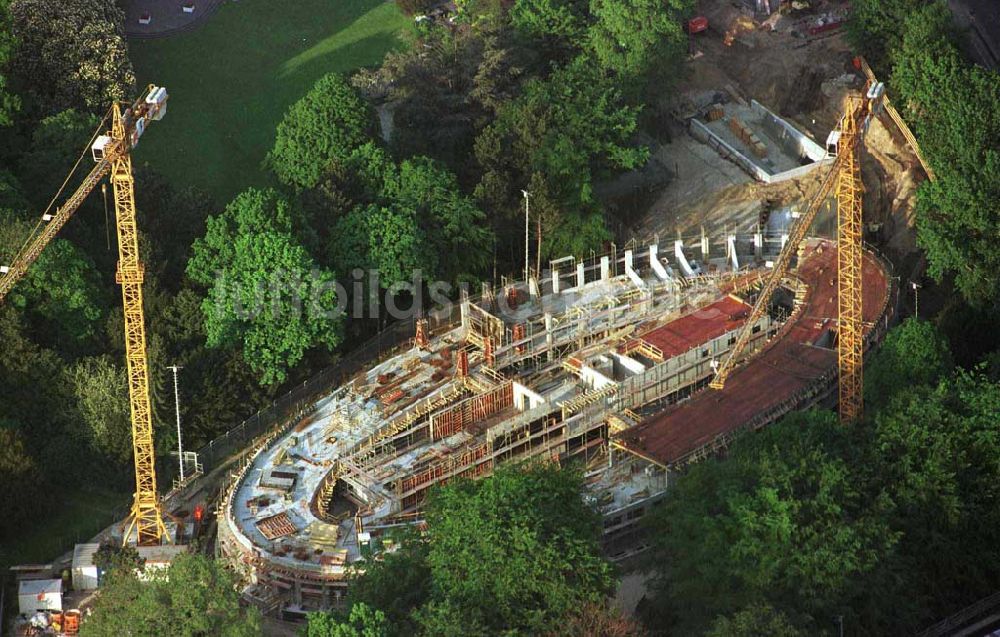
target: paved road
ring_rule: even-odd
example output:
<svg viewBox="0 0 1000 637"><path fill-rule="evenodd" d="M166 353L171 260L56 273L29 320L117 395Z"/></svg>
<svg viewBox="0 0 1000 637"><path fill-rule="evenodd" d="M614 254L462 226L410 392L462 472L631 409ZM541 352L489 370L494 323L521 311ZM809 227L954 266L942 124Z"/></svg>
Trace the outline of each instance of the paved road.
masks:
<svg viewBox="0 0 1000 637"><path fill-rule="evenodd" d="M193 29L209 18L225 0L194 0L194 13L184 13L183 8L190 0L130 0L126 5L126 35L132 39L148 39L165 37ZM148 14L152 21L147 25L139 24L139 17Z"/></svg>
<svg viewBox="0 0 1000 637"><path fill-rule="evenodd" d="M976 61L987 68L1000 69L1000 2L996 0L949 0L949 4L959 28L967 31L972 53Z"/></svg>

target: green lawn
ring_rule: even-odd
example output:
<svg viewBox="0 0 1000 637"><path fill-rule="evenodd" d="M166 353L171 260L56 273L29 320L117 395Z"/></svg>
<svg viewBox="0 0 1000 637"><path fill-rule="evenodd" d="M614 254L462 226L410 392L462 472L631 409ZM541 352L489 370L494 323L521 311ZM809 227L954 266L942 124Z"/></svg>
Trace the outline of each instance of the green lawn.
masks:
<svg viewBox="0 0 1000 637"><path fill-rule="evenodd" d="M304 94L319 77L331 71L345 72L364 66L377 65L387 51L403 46L403 33L411 23L393 4L375 0L244 0L224 3L215 15L196 30L164 39L130 42L130 51L140 85L151 83L166 86L170 95L167 118L151 127L137 150L135 158L167 176L176 185L191 184L210 191L222 205L247 186L266 184L271 180L259 166L273 142L275 128L288 106Z"/></svg>

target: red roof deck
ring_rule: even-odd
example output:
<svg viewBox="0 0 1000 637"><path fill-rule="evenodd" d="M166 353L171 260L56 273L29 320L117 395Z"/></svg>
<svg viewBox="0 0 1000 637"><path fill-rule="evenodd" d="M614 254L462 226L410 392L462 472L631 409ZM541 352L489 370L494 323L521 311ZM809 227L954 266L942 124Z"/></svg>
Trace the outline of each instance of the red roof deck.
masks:
<svg viewBox="0 0 1000 637"><path fill-rule="evenodd" d="M836 246L831 242L811 242L795 275L809 286L805 304L793 320L767 348L731 374L722 391L704 389L690 399L616 436L616 440L621 446L647 458L666 465L709 443L719 435L733 431L748 422L757 414L779 406L824 376L836 374L836 351L815 345L826 330L836 327L837 305L836 270ZM888 276L881 264L871 253L865 252L863 266L863 318L869 325L878 320L889 293Z"/></svg>
<svg viewBox="0 0 1000 637"><path fill-rule="evenodd" d="M706 343L717 337L740 327L746 321L752 308L749 304L732 296L727 296L722 299L691 313L641 335L642 340L660 349L666 358L677 356Z"/></svg>

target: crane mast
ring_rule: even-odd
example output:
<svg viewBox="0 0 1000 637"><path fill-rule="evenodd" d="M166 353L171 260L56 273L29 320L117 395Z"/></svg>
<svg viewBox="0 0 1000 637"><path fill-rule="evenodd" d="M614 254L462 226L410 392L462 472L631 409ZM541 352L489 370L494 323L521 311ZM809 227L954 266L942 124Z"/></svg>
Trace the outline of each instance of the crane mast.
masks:
<svg viewBox="0 0 1000 637"><path fill-rule="evenodd" d="M838 383L839 415L842 423L853 422L861 416L863 404L862 382L863 378L862 263L862 202L863 186L860 169L860 155L861 142L867 126L869 113L878 108L885 87L881 83L867 86L862 96L848 96L846 109L838 128L831 136L838 150L834 163L805 212L792 227L788 241L776 260L747 320L727 356L718 367L709 387L722 389L752 337L752 329L767 310L773 294L790 269L792 259L818 213L832 193L836 193L838 221L838 333L837 342L839 379Z"/></svg>
<svg viewBox="0 0 1000 637"><path fill-rule="evenodd" d="M139 258L139 252L131 155L126 151L117 154L112 161L111 176L114 197L119 256L115 280L121 285L124 313L125 344L132 430L134 463L136 488L128 529L124 535L126 542L135 528L138 545L158 544L167 534L162 517L156 482L154 442L150 400L142 285L144 276L144 268ZM116 103L113 107L111 135L112 142L127 149L127 132L120 106Z"/></svg>
<svg viewBox="0 0 1000 637"><path fill-rule="evenodd" d="M838 385L839 413L840 421L845 424L856 421L862 415L863 399L863 348L864 340L862 330L862 203L863 187L860 168L861 115L865 109L864 99L850 98L850 105L841 125L840 150L837 157L842 159L837 173L838 245L838 331L837 340L839 380Z"/></svg>

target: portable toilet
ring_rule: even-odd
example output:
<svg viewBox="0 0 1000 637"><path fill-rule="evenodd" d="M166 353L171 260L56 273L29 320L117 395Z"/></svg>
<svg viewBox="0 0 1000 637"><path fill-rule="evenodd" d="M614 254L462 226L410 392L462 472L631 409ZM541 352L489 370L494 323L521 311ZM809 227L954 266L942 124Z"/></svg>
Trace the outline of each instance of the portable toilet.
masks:
<svg viewBox="0 0 1000 637"><path fill-rule="evenodd" d="M40 579L38 580L20 580L18 590L19 614L30 616L40 611L53 610L62 610L62 579Z"/></svg>
<svg viewBox="0 0 1000 637"><path fill-rule="evenodd" d="M96 543L83 543L75 545L72 563L72 583L74 591L93 590L98 588L99 582L98 567L93 563L93 559L100 546Z"/></svg>

